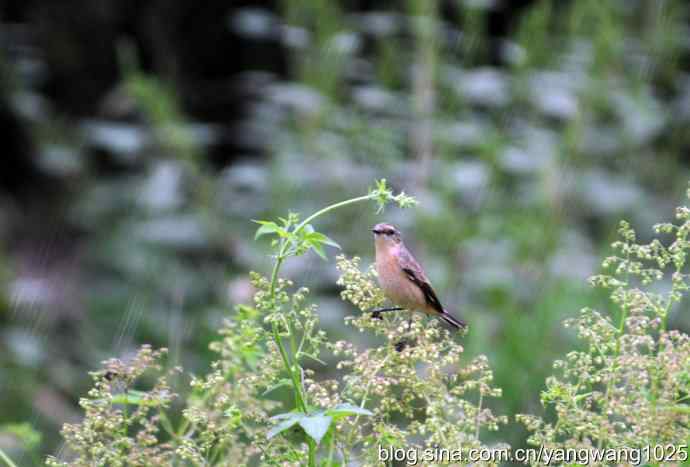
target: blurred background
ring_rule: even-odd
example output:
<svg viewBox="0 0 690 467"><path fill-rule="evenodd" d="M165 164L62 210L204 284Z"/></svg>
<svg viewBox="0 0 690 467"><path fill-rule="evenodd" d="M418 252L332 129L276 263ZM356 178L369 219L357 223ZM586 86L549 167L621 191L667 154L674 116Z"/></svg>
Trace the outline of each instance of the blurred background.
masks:
<svg viewBox="0 0 690 467"><path fill-rule="evenodd" d="M90 388L89 374L104 358L129 356L142 342L170 348L172 363L203 374L214 356L207 350L223 317L252 296L247 271L269 272L268 240L253 242L254 220L295 212L305 215L326 204L364 193L377 177L419 198L420 206L406 211L390 208L378 218L372 206L355 205L322 220L317 227L342 245L344 253L372 261L371 225L384 220L398 225L430 276L442 300L472 324L465 341L467 357L486 353L504 396L493 403L494 412L512 417L510 423L488 439L524 446L526 432L512 420L514 413L543 413L538 397L553 362L578 344L561 322L585 306L607 308L605 297L587 287L586 280L609 250L618 220L625 217L646 236L655 222L671 218L690 177L690 8L683 0L569 1L432 0L384 1L181 1L79 0L53 2L0 1L0 126L3 136L0 176L0 446L21 465L33 465L60 448L60 424L79 420L78 397ZM312 255L286 263L285 275L313 289L324 329L332 339L348 338L352 332L342 321L355 310L339 300L335 265ZM678 314L671 317L671 326L690 331L690 322Z"/></svg>

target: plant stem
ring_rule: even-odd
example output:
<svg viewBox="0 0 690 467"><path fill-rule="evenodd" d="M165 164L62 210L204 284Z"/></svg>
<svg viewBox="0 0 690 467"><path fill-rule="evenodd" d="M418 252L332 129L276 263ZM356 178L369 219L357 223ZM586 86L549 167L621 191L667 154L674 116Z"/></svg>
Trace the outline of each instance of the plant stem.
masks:
<svg viewBox="0 0 690 467"><path fill-rule="evenodd" d="M621 315L617 333L616 336L616 343L613 356L612 354L612 365L616 365L621 349L621 338L625 332L625 326L628 313L628 305L624 299L621 305ZM604 414L608 409L609 400L615 381L611 377L607 383L604 398L605 402L604 407ZM625 286L629 288L630 280L630 266L631 254L629 248L627 249L625 259L626 265ZM601 432L597 441L597 449L601 449L603 447L604 439L603 433L604 427L604 423L601 426Z"/></svg>
<svg viewBox="0 0 690 467"><path fill-rule="evenodd" d="M277 344L285 367L290 375L295 395L295 402L299 409L305 414L308 412L306 403L302 394L302 386L294 367L290 361L288 354L279 332L276 324L273 322L272 329L273 337Z"/></svg>
<svg viewBox="0 0 690 467"><path fill-rule="evenodd" d="M480 429L481 427L480 419L483 401L483 392L480 391L478 406L478 410L476 419L475 434L475 440L479 440Z"/></svg>
<svg viewBox="0 0 690 467"><path fill-rule="evenodd" d="M293 355L295 362L291 360L277 324L273 321L272 328L273 338L279 350L285 369L289 373L293 388L296 406L304 413L308 413L308 406L304 397L301 376L301 371L297 371L299 367L298 354ZM276 298L276 290L280 269L284 261L288 256L289 243L282 238L271 274L270 285L270 299L275 310L277 309ZM350 199L330 205L310 215L296 226L293 233L297 233L315 219L335 209L375 198L376 194L370 194ZM316 459L317 445L313 439L308 438L308 466L316 467ZM294 334L294 330L288 327L292 344L292 351L296 353Z"/></svg>
<svg viewBox="0 0 690 467"><path fill-rule="evenodd" d="M308 442L309 449L308 456L308 463L309 467L316 467L316 450L317 446L315 441L311 438L307 438Z"/></svg>
<svg viewBox="0 0 690 467"><path fill-rule="evenodd" d="M2 449L0 449L0 459L1 459L6 463L8 467L17 467L16 465Z"/></svg>
<svg viewBox="0 0 690 467"><path fill-rule="evenodd" d="M309 216L297 225L294 230L294 234L298 232L315 219L333 210L352 204L372 199L376 196L373 194L369 194L340 202L330 205L320 210ZM285 240L282 240L280 246L278 255L271 274L271 284L270 295L273 300L275 297L275 288L279 271L282 264L286 257L286 253L288 244Z"/></svg>
<svg viewBox="0 0 690 467"><path fill-rule="evenodd" d="M384 368L390 356L391 355L386 355L377 368L368 380L363 397L360 404L360 408L365 408L371 386L376 376L380 370ZM358 413L354 419L352 424L352 428L348 434L346 445L350 445L355 434L355 427L360 417Z"/></svg>
<svg viewBox="0 0 690 467"><path fill-rule="evenodd" d="M278 256L274 265L271 276L270 293L271 300L275 301L275 288L277 284L278 273L283 261L285 260L284 252L286 241L282 240Z"/></svg>
<svg viewBox="0 0 690 467"><path fill-rule="evenodd" d="M359 197L354 198L330 205L320 210L308 217L303 221L296 227L295 232L297 232L312 221L318 217L335 209L367 200L374 199L374 194L370 194Z"/></svg>
<svg viewBox="0 0 690 467"><path fill-rule="evenodd" d="M335 447L335 431L333 435L331 438L331 440L329 448L328 457L326 465L328 467L332 467L332 465Z"/></svg>
<svg viewBox="0 0 690 467"><path fill-rule="evenodd" d="M285 368L290 375L295 396L295 403L302 412L307 413L308 409L302 390L302 385L301 376L297 374L296 368L294 363L290 361L290 356L276 324L274 322L273 327L273 337L280 353ZM316 218L336 209L353 204L369 200L374 198L374 194L368 194L336 203L321 209L305 219L296 226L293 232L296 233L301 230ZM275 307L276 290L280 268L287 257L287 250L289 246L287 241L281 240L276 259L271 272L271 283L270 294L271 300ZM291 340L294 340L293 330L289 329ZM309 450L311 460L312 450L311 444Z"/></svg>

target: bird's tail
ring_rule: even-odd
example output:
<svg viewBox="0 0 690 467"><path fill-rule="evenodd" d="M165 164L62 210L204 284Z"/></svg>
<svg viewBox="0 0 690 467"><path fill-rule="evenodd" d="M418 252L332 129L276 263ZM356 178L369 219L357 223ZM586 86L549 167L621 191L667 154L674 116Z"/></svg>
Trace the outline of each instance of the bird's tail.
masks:
<svg viewBox="0 0 690 467"><path fill-rule="evenodd" d="M449 313L445 309L444 312L438 316L439 318L454 328L459 330L468 328L465 321L458 319L454 317Z"/></svg>

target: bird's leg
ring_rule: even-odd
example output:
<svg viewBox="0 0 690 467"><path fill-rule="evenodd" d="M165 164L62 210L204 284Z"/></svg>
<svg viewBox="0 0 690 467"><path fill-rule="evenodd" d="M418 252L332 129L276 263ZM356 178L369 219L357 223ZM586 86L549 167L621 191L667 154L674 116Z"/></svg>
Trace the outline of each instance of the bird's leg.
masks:
<svg viewBox="0 0 690 467"><path fill-rule="evenodd" d="M413 318L410 314L407 321L407 330L409 337L405 338L401 338L400 341L396 342L394 346L395 346L396 351L401 352L406 348L413 345L414 341L414 336L412 333L412 326Z"/></svg>
<svg viewBox="0 0 690 467"><path fill-rule="evenodd" d="M386 308L382 308L374 310L371 311L371 314L372 318L381 319L381 313L385 312L394 311L400 311L405 309L401 307L388 307Z"/></svg>
<svg viewBox="0 0 690 467"><path fill-rule="evenodd" d="M387 307L385 308L371 310L371 314L372 318L378 319L382 319L381 313L385 312L396 311L401 311L406 309L402 307ZM394 344L394 346L397 352L402 352L410 343L404 338ZM408 331L411 330L412 318L411 315L408 320Z"/></svg>
<svg viewBox="0 0 690 467"><path fill-rule="evenodd" d="M401 352L408 347L413 344L413 338L407 337L401 337L400 340L394 343L394 347L397 352ZM413 320L411 312L407 320L407 331L408 337L411 333L412 329L412 322Z"/></svg>

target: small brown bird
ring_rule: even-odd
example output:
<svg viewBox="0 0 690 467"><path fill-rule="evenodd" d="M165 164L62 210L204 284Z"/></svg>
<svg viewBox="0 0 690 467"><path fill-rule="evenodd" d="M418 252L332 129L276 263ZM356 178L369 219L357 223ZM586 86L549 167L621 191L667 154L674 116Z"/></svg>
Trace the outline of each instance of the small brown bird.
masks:
<svg viewBox="0 0 690 467"><path fill-rule="evenodd" d="M406 309L411 311L418 310L439 318L456 329L463 329L467 326L465 322L454 317L447 312L440 302L422 268L403 243L400 233L392 224L380 223L372 229L375 238L376 260L376 268L380 284L387 298L399 307L390 308L374 311L374 315L383 311L392 311Z"/></svg>

